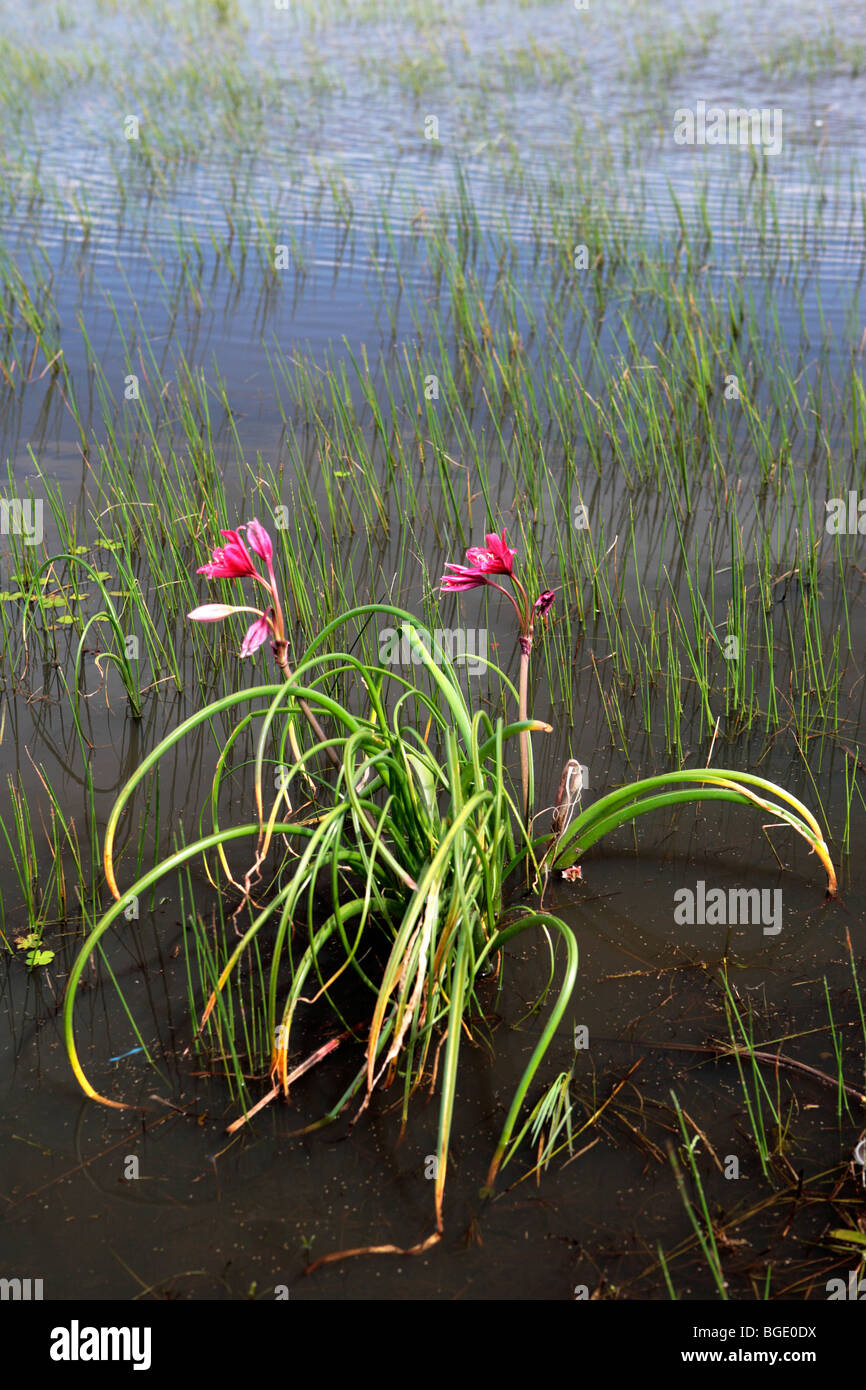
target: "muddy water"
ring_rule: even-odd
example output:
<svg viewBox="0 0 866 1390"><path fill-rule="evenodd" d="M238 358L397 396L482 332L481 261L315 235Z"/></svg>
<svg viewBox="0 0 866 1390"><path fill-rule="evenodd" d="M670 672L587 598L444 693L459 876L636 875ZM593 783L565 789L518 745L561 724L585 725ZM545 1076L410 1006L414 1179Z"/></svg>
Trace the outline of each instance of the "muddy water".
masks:
<svg viewBox="0 0 866 1390"><path fill-rule="evenodd" d="M555 1159L538 1187L526 1145L508 1168L494 1203L478 1195L508 1102L544 1020L530 1008L549 977L544 943L527 939L512 949L502 996L490 999L491 1048L464 1049L443 1246L418 1259L347 1262L304 1279L305 1261L338 1248L417 1241L431 1230L435 1103L417 1105L401 1138L398 1110L383 1097L348 1139L345 1124L299 1139L292 1133L322 1115L358 1065L348 1048L232 1142L224 1127L238 1112L226 1086L190 1057L179 905L171 884L111 948L111 961L162 1075L143 1065L118 998L102 979L82 993L77 1034L109 1093L146 1109L108 1112L84 1102L67 1065L57 1010L77 940L57 934L53 965L31 974L3 956L0 1212L4 1269L45 1279L46 1297L270 1298L281 1284L297 1298L572 1298L576 1286L624 1297L664 1298L656 1245L672 1252L691 1232L670 1172L671 1089L719 1157L740 1160L738 1185L710 1162L701 1170L714 1211L746 1211L782 1180L762 1181L736 1065L695 1050L727 1036L718 974L725 959L743 1016L753 1009L757 1039L801 1033L796 1057L822 1074L836 1076L826 998L843 1033L845 1076L863 1078L844 942L848 927L863 967L863 893L846 870L842 906L824 907L821 874L803 846L747 817L699 808L615 837L586 860L582 884L550 883L547 901L577 932L581 971L567 1022L543 1069L547 1079L572 1066L574 1030L585 1026L592 1044L575 1059L576 1124L582 1124L622 1081L601 1125L578 1137L570 1167ZM12 254L36 247L50 264L61 339L89 428L99 422L77 316L107 371L121 372L118 329L137 314L170 363L183 356L225 379L243 452L277 458L284 441L265 350L274 343L320 362L329 344L387 353L416 332L381 225L386 213L399 246L402 285L424 296L430 273L412 228L418 205L457 200L457 161L491 237L506 217L519 253L531 257L530 211L487 157L510 137L554 168L573 129L601 127L629 180L619 216L642 216L662 255L675 238L667 181L688 210L699 205L691 151L675 151L657 121L696 99L783 107L791 139L776 168L781 246L811 188L819 188L825 224L803 306L808 332L857 309L863 232L852 213L862 197L863 81L829 59L814 72L761 66L782 33L815 50L822 22L811 4L740 7L737 26L749 43L715 41L668 79L639 84L625 73L621 38L635 7L616 7L616 24L551 5L465 8L454 13L453 81L465 98L479 74L530 44L566 55L570 75L529 80L495 85L456 117L456 150L425 148L418 136L429 107L452 110L442 76L415 98L357 64L361 43L418 61L409 20L320 20L306 38L314 46L304 98L271 121L249 149L216 136L195 156L167 169L159 196L132 161L120 199L104 130L124 114L93 82L44 94L35 125L9 113L2 240ZM590 766L588 794L667 764L628 709L630 760L614 752L588 654L607 655L605 632L590 622L570 672L575 718L537 672L534 708L556 731L539 751L539 785L553 794L566 756ZM79 742L50 672L5 692L0 772L13 775L33 806L44 806L37 763L87 832ZM186 695L167 694L133 722L112 685L86 709L98 827L140 756L191 711ZM28 447L50 470L72 509L83 505L84 478L75 429L49 381L5 401L0 431L18 486L33 472ZM837 1112L837 1091L820 1080L778 1072L793 1171L822 1172L845 1160L858 1136L858 1110ZM796 1286L828 1221L827 1208L803 1206L789 1235L779 1207L743 1223L726 1267L740 1297L772 1262L774 1294ZM753 737L733 744L730 761L783 783L837 826L844 822L846 754L837 741L812 744L807 767L787 742ZM291 292L264 299L252 264L233 281L208 237L232 238L226 211L266 204L306 251ZM123 8L77 6L74 30L50 36L10 4L3 18L15 43L99 43L131 80L151 74L160 31L156 10L138 14L135 33ZM703 883L783 892L783 931L674 922L675 894ZM768 282L766 237L737 234L737 172L730 164L705 187L719 279L738 255L757 295ZM168 833L181 818L190 826L210 787L206 749L174 763L161 789ZM207 299L174 313L166 290L180 277L174 228L194 228L203 248ZM272 83L301 29L255 23L250 10L247 70ZM836 4L832 18L841 53L866 40L860 6ZM680 1297L712 1294L707 1268L694 1255L673 1267ZM7 932L26 926L5 845L1 880ZM852 670L843 713L847 743L857 745L864 685ZM801 313L781 285L775 299L793 353L800 343ZM344 176L353 216L335 216L322 168ZM596 501L613 535L624 495L600 483ZM641 562L657 567L653 503L647 503ZM227 418L217 412L215 450L225 464L235 449ZM829 575L822 619L832 631L842 611ZM49 197L31 207L34 150ZM658 33L677 37L677 15L659 5ZM866 634L857 590L850 617L861 651ZM863 851L863 821L854 822L851 865ZM164 53L183 56L187 39L173 32ZM685 729L688 751L706 754L697 730ZM687 6L698 35L711 10ZM206 911L208 887L197 878L198 903ZM322 1041L313 1024L298 1047Z"/></svg>
<svg viewBox="0 0 866 1390"><path fill-rule="evenodd" d="M325 1111L357 1066L357 1053L297 1087L292 1106L272 1106L243 1140L228 1141L224 1124L236 1114L223 1085L192 1075L196 1066L176 1055L189 1039L180 969L170 958L183 935L171 906L157 911L111 959L168 1086L133 1057L98 1066L100 1085L147 1110L147 1133L135 1112L107 1112L82 1100L68 1071L54 1008L63 968L28 980L8 966L3 987L9 1046L4 1099L4 1256L11 1267L43 1272L51 1297L128 1297L153 1286L165 1297L268 1297L283 1283L298 1297L571 1298L574 1285L615 1288L628 1297L660 1297L656 1242L668 1250L687 1234L664 1154L672 1135L668 1103L671 1089L726 1163L732 1154L742 1163L739 1195L759 1188L758 1160L744 1132L744 1097L734 1065L676 1048L725 1036L715 976L726 954L743 1014L752 1005L757 1036L803 1032L817 1025L815 1001L826 978L836 1013L845 1022L847 978L838 945L838 909L825 910L815 881L778 871L735 824L716 818L660 840L643 833L639 855L611 851L587 864L581 892L558 886L548 901L579 935L582 970L568 1022L545 1067L550 1078L571 1065L573 1029L586 1026L592 1046L578 1056L574 1080L582 1119L637 1065L608 1124L575 1142L596 1144L562 1171L554 1162L538 1189L526 1147L504 1177L517 1185L487 1205L478 1194L509 1096L539 1029L527 1012L546 981L546 953L534 942L512 952L491 1055L467 1048L462 1069L447 1203L448 1238L443 1249L408 1261L350 1262L303 1278L306 1256L373 1243L409 1244L429 1233L432 1184L424 1179L435 1144L435 1106L418 1105L400 1142L398 1117L382 1102L347 1140L344 1125L300 1140L290 1134ZM743 885L784 892L785 929L778 940L758 928L672 927L674 894L702 880L725 889ZM787 1150L799 1170L833 1160L853 1124L836 1122L834 1090L799 1079ZM95 1058L122 1056L134 1041L110 989L84 993L77 1028ZM770 1247L780 1265L792 1258L775 1221L748 1224L733 1270L742 1295L756 1251ZM836 1069L826 1035L819 1034L796 1055L826 1074ZM707 1273L694 1263L676 1276L680 1296L709 1296ZM704 1177L712 1200L727 1214L734 1206L730 1183L710 1171ZM796 1225L797 1249L821 1233L824 1217L805 1211ZM848 924L862 920L862 895L847 894ZM314 1032L297 1040L303 1053L317 1040ZM849 1076L858 1052L845 1049ZM185 1114L165 1108L169 1097Z"/></svg>

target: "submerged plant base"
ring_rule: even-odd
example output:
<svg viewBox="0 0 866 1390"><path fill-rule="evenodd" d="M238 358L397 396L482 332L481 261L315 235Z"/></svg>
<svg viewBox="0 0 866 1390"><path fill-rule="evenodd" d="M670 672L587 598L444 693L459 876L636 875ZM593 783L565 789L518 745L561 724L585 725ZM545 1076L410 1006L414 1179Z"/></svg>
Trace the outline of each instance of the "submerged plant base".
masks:
<svg viewBox="0 0 866 1390"><path fill-rule="evenodd" d="M565 948L565 971L548 1018L514 1094L487 1176L487 1195L527 1129L517 1130L527 1095L561 1023L576 983L578 958L575 934L558 916L527 908L503 912L505 883L528 864L538 875L546 861L567 874L601 837L642 814L691 801L726 800L766 812L802 835L822 860L832 894L837 884L826 844L812 812L781 788L752 774L707 768L645 779L606 795L574 818L561 797L552 837L533 842L525 825L523 787L532 785L529 734L550 728L526 717L509 724L469 705L453 661L406 611L388 605L363 605L326 627L281 682L223 696L187 720L148 755L123 789L108 820L104 869L115 900L91 932L71 971L64 1006L65 1039L71 1065L86 1094L106 1105L121 1105L97 1093L80 1065L72 1032L76 994L83 969L127 907L161 879L201 857L215 882L214 855L230 885L239 883L227 860L235 841L255 843L255 860L241 884L250 926L227 944L210 979L196 1037L217 1025L231 1055L241 1096L246 1090L240 1066L237 1013L230 1007L241 961L260 947L265 924L274 925L262 987L252 1004L261 1022L257 1036L271 1038L271 1090L229 1127L233 1133L359 1031L348 1027L290 1070L290 1040L300 1004L322 998L342 1018L333 990L340 978L351 973L371 998L363 1065L320 1125L335 1120L355 1101L359 1119L376 1090L402 1077L404 1124L411 1097L429 1074L439 1078L440 1097L434 1197L435 1233L414 1247L370 1246L324 1256L309 1269L356 1254L422 1254L440 1238L461 1041L470 1013L485 1014L476 992L495 960L501 975L506 943L533 928L551 933ZM114 872L114 840L119 820L135 790L178 741L241 707L249 709L226 737L214 777L211 832L172 853L121 894ZM409 675L330 647L339 627L377 619L398 620L419 661ZM255 722L256 821L224 827L218 823L219 795L236 741ZM527 741L521 792L513 793L505 753L514 739ZM374 936L387 944L382 973L367 974L365 948ZM252 901L262 867L277 859L265 906ZM270 768L280 769L270 810L264 803ZM302 790L297 810L290 798Z"/></svg>

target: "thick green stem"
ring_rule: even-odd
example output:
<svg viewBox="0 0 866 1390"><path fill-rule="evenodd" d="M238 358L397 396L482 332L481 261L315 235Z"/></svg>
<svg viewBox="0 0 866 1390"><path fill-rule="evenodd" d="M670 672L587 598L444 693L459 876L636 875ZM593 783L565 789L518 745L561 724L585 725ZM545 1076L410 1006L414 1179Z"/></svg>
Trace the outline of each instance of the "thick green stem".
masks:
<svg viewBox="0 0 866 1390"><path fill-rule="evenodd" d="M298 702L301 709L320 741L326 745L326 751L333 765L339 769L341 761L335 750L327 740L327 736L309 705L303 698ZM295 678L288 663L287 650L287 644L285 640L277 639L272 646L277 663L286 681L292 682Z"/></svg>
<svg viewBox="0 0 866 1390"><path fill-rule="evenodd" d="M520 752L523 808L524 825L529 826L530 800L529 769L529 730L523 730L520 735ZM519 719L521 723L527 719L528 687L530 648L527 640L522 638L519 680Z"/></svg>

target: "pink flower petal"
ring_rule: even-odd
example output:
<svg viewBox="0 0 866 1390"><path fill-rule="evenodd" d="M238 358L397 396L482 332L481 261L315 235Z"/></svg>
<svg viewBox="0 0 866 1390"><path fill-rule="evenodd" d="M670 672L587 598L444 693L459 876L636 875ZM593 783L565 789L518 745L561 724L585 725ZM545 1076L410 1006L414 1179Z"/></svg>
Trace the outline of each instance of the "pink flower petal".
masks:
<svg viewBox="0 0 866 1390"><path fill-rule="evenodd" d="M506 542L506 532L504 527L501 538L497 533L488 534L485 538L489 549L508 570L512 567L513 559L516 555L516 550L509 547Z"/></svg>
<svg viewBox="0 0 866 1390"><path fill-rule="evenodd" d="M235 606L220 604L206 604L195 609L187 614L188 618L196 621L217 622L236 612L246 611Z"/></svg>
<svg viewBox="0 0 866 1390"><path fill-rule="evenodd" d="M258 520L254 519L246 525L246 534L249 545L254 554L270 565L273 554L273 547L270 537Z"/></svg>
<svg viewBox="0 0 866 1390"><path fill-rule="evenodd" d="M460 565L452 564L447 564L445 568L453 573L443 575L440 581L442 592L462 592L488 583L484 573L481 570Z"/></svg>
<svg viewBox="0 0 866 1390"><path fill-rule="evenodd" d="M244 638L239 657L243 658L255 652L268 638L270 634L269 624L264 617L259 617L250 625Z"/></svg>
<svg viewBox="0 0 866 1390"><path fill-rule="evenodd" d="M491 533L486 535L487 548L473 547L467 550L466 555L471 565L485 573L502 573L510 575L513 573L513 564L517 551L507 546L505 539L505 529L501 536Z"/></svg>
<svg viewBox="0 0 866 1390"><path fill-rule="evenodd" d="M212 560L198 569L197 573L203 573L209 578L230 578L251 576L255 574L255 568L251 557L242 539L236 531L221 531L220 535L226 540L226 546L213 548Z"/></svg>

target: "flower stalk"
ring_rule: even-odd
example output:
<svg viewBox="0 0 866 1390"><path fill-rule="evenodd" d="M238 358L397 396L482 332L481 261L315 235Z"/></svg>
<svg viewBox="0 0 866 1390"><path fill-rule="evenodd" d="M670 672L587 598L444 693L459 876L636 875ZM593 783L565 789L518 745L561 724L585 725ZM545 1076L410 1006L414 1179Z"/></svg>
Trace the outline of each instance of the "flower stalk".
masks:
<svg viewBox="0 0 866 1390"><path fill-rule="evenodd" d="M253 613L257 616L246 632L240 651L240 659L251 655L270 638L272 652L285 681L291 682L294 678L288 659L288 646L283 610L273 564L273 543L263 526L255 519L236 530L219 532L226 544L214 549L211 560L196 571L210 578L251 578L264 587L271 601L267 609L219 604L202 605L186 615L193 621L219 621L235 613ZM326 751L333 765L339 767L340 760L306 699L299 699L299 707L320 741L326 745ZM267 579L256 568L252 554L264 561L267 571ZM240 533L245 530L249 548Z"/></svg>
<svg viewBox="0 0 866 1390"><path fill-rule="evenodd" d="M486 535L486 548L472 547L465 552L469 565L448 564L440 582L442 593L458 593L483 586L495 588L511 602L517 617L519 628L520 660L518 694L520 722L527 720L529 669L536 620L543 618L554 601L554 591L544 590L531 605L526 589L514 573L514 562L517 552L508 546L504 528L502 534L491 533ZM520 735L520 752L523 820L528 827L531 807L529 732L524 730ZM493 575L504 575L511 581L514 592L510 592L494 579Z"/></svg>

